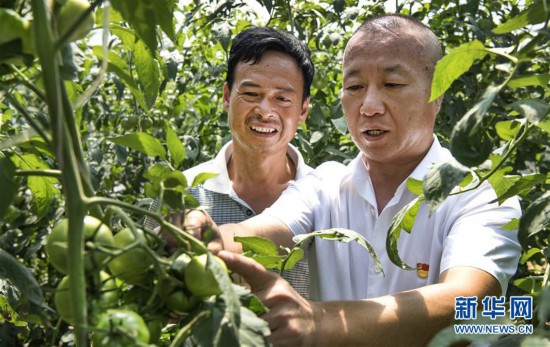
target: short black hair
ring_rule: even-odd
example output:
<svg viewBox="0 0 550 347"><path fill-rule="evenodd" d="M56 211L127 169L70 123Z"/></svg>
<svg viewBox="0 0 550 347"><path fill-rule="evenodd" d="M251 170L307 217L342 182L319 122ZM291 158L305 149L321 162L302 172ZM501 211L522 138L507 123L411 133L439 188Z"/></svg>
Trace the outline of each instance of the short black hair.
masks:
<svg viewBox="0 0 550 347"><path fill-rule="evenodd" d="M229 56L226 81L231 91L234 80L234 74L236 66L239 62L250 62L254 64L258 63L266 51L275 51L287 54L294 58L302 72L304 81L303 90L303 101L310 96L310 87L313 80L314 72L314 68L310 53L306 45L293 35L278 29L268 27L250 26L236 35L233 40Z"/></svg>

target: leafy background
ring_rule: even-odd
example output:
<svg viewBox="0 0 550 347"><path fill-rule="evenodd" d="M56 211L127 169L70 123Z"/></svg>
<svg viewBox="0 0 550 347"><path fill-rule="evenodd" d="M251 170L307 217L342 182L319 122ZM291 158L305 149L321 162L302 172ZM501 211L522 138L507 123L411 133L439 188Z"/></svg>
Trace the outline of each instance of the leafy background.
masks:
<svg viewBox="0 0 550 347"><path fill-rule="evenodd" d="M446 95L436 126L436 134L445 146L450 147L460 162L457 182L435 182L439 200L468 177L484 177L494 186L500 196L519 195L525 216L511 225L519 227L523 251L517 273L509 288L508 295L533 295L536 299L534 325L540 338L547 337L545 323L550 320L550 305L544 300L549 277L548 220L549 205L548 96L549 90L548 1L480 0L458 1L292 1L288 0L244 1L137 1L112 0L110 10L104 4L96 8L96 27L87 38L64 47L61 69L69 97L74 104L86 162L91 172L90 179L96 195L114 198L131 204L144 205L159 194L159 181L165 171L180 171L213 157L230 136L221 100L221 88L225 78L226 60L232 36L248 25L268 25L291 31L310 47L316 68L309 117L293 141L310 165L315 166L327 160L348 161L358 153L348 134L339 101L341 82L341 59L346 40L365 18L390 11L410 14L429 24L439 37L450 60L440 66L442 72L433 87ZM26 170L53 170L57 169L55 156L35 129L51 127L44 104L31 87L43 88L39 65L30 57L5 45L0 32L0 112L0 185L3 196L0 200L0 248L15 257L31 271L43 292L46 303L52 308L52 293L61 277L48 264L43 247L47 235L66 208L57 176L31 176ZM14 287L0 279L0 309L0 345L8 340L8 345L43 345L44 341L72 344L71 329L57 322L55 310L45 310L50 325L44 323L23 294L12 293L22 304L18 307L8 305L8 291ZM12 9L28 20L32 17L29 0L2 0L0 7ZM102 27L109 23L110 35L104 42ZM97 90L90 96L83 93L99 82ZM456 338L448 334L444 338L449 344Z"/></svg>

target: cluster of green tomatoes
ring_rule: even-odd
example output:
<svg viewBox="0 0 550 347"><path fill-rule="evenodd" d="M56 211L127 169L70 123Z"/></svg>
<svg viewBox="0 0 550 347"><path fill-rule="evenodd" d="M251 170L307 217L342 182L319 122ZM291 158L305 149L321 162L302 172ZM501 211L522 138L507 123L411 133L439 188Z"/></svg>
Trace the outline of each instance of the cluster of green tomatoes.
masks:
<svg viewBox="0 0 550 347"><path fill-rule="evenodd" d="M186 314L198 306L202 300L220 294L219 284L207 263L209 258L207 254L194 254L186 252L169 255L158 252L163 244L159 238L140 229L123 228L114 234L108 226L95 217L86 216L84 220L84 236L85 240L84 263L86 274L86 290L89 321L93 326L93 338L94 346L124 346L154 343L158 341L161 331L172 316ZM54 303L59 316L69 324L74 324L70 286L70 277L67 275L70 261L68 253L69 226L68 219L64 219L55 225L47 240L46 249L50 264L64 275L54 294ZM210 254L210 259L215 259L226 269L222 259ZM142 317L137 311L143 311L147 316Z"/></svg>

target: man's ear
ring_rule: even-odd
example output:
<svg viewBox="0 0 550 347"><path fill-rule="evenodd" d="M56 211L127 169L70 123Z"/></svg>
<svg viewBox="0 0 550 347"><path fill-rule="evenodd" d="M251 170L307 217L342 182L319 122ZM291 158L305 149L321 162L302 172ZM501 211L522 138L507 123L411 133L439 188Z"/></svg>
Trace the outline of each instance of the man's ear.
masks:
<svg viewBox="0 0 550 347"><path fill-rule="evenodd" d="M304 123L306 119L308 114L309 108L310 97L307 97L302 104L302 109L299 118L299 122L298 124Z"/></svg>
<svg viewBox="0 0 550 347"><path fill-rule="evenodd" d="M223 106L225 111L228 111L230 104L230 98L231 92L229 89L228 83L226 81L223 86Z"/></svg>

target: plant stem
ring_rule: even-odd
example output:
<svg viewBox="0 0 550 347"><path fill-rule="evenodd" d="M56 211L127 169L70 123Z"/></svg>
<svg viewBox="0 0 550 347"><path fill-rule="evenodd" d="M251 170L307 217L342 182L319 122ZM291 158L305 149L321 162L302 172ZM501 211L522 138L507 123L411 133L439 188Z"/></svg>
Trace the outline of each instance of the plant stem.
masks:
<svg viewBox="0 0 550 347"><path fill-rule="evenodd" d="M52 177L59 178L62 176L62 172L59 170L49 170L43 169L45 170L16 170L15 175L18 176L35 176Z"/></svg>
<svg viewBox="0 0 550 347"><path fill-rule="evenodd" d="M52 125L54 145L54 151L62 176L63 187L66 200L66 211L69 221L68 274L70 279L71 307L74 320L75 336L75 344L79 347L88 346L87 304L85 286L85 276L83 256L84 251L83 220L87 210L83 201L84 195L78 169L76 165L77 161L73 149L73 144L79 141L78 137L71 139L71 133L64 122L66 118L62 106L65 101L63 95L64 84L60 77L59 66L54 48L54 41L48 16L48 10L44 0L32 0L32 9L35 23L34 27L38 54L40 62L49 114Z"/></svg>

